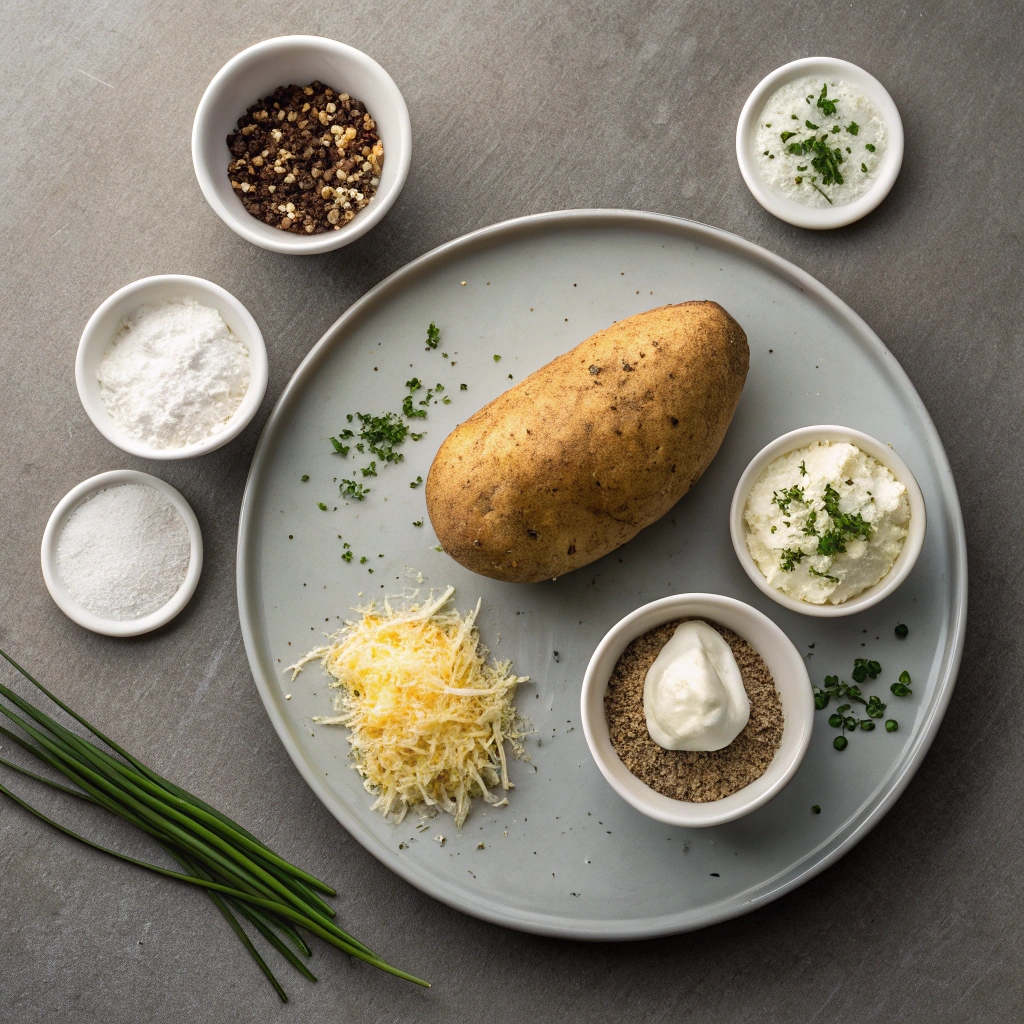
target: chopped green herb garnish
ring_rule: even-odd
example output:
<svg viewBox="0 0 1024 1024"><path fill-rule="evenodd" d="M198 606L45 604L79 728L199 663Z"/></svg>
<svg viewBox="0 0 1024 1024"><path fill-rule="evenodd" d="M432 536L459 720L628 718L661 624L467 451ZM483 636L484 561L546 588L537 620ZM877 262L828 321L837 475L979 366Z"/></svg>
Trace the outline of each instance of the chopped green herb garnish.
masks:
<svg viewBox="0 0 1024 1024"><path fill-rule="evenodd" d="M851 123L846 127L846 131L851 134L855 136L859 133L860 126L855 122L851 121Z"/></svg>
<svg viewBox="0 0 1024 1024"><path fill-rule="evenodd" d="M494 354L493 357L494 362L498 363L501 359L501 356L498 354Z"/></svg>
<svg viewBox="0 0 1024 1024"><path fill-rule="evenodd" d="M862 163L861 168L862 172L867 173L868 169L867 170L866 164Z"/></svg>
<svg viewBox="0 0 1024 1024"><path fill-rule="evenodd" d="M308 482L310 478L308 474L303 474L301 477L301 481L304 482Z"/></svg>
<svg viewBox="0 0 1024 1024"><path fill-rule="evenodd" d="M341 556L342 560L347 562L351 562L353 558L353 554L351 550L345 550Z"/></svg>
<svg viewBox="0 0 1024 1024"><path fill-rule="evenodd" d="M412 525L415 527L422 527L423 525L423 519L419 519L421 520L413 521Z"/></svg>
<svg viewBox="0 0 1024 1024"><path fill-rule="evenodd" d="M413 400L411 395L407 395L403 400L402 410L404 415L409 418L425 418L427 414L425 409L416 409L413 404Z"/></svg>
<svg viewBox="0 0 1024 1024"><path fill-rule="evenodd" d="M784 549L781 554L782 560L780 566L781 570L785 572L790 572L794 571L796 564L800 563L805 556L804 552L800 550Z"/></svg>
<svg viewBox="0 0 1024 1024"><path fill-rule="evenodd" d="M426 346L428 350L435 350L438 346L440 334L439 330L435 324L431 322L428 327L427 332Z"/></svg>
<svg viewBox="0 0 1024 1024"><path fill-rule="evenodd" d="M848 745L848 741L845 735L839 735L833 741L833 745L836 750L841 751L845 749Z"/></svg>
<svg viewBox="0 0 1024 1024"><path fill-rule="evenodd" d="M905 670L899 675L898 682L891 684L890 689L893 694L900 697L912 695L912 691L910 685L912 681L909 673Z"/></svg>
<svg viewBox="0 0 1024 1024"><path fill-rule="evenodd" d="M365 564L368 560L367 556L361 556L359 560L360 565L361 564Z"/></svg>
<svg viewBox="0 0 1024 1024"><path fill-rule="evenodd" d="M468 390L468 386L466 383L462 383L461 385L460 383L460 390L464 391Z"/></svg>
<svg viewBox="0 0 1024 1024"><path fill-rule="evenodd" d="M808 566L808 572L815 576L820 577L838 584L841 581L836 577L817 570L812 566Z"/></svg>
<svg viewBox="0 0 1024 1024"><path fill-rule="evenodd" d="M855 681L859 683L864 681L868 678L873 680L877 678L881 671L881 666L877 661L862 659L855 659L852 675Z"/></svg>
<svg viewBox="0 0 1024 1024"><path fill-rule="evenodd" d="M776 525L772 525L770 531L773 535L777 531L777 527Z"/></svg>
<svg viewBox="0 0 1024 1024"><path fill-rule="evenodd" d="M418 487L423 481L421 476L417 476L415 481L410 482L409 486L414 489Z"/></svg>
<svg viewBox="0 0 1024 1024"><path fill-rule="evenodd" d="M791 119L795 120L799 120L799 118L796 114L792 114L791 117Z"/></svg>
<svg viewBox="0 0 1024 1024"><path fill-rule="evenodd" d="M829 204L829 205L833 205L831 198L820 188L815 184L814 185L812 179L812 187L824 197Z"/></svg>
<svg viewBox="0 0 1024 1024"><path fill-rule="evenodd" d="M451 404L451 398L447 396L445 396L442 400L442 404L446 405Z"/></svg>
<svg viewBox="0 0 1024 1024"><path fill-rule="evenodd" d="M799 132L789 131L785 131L780 134L781 142L786 143L788 139L793 137L799 134Z"/></svg>
<svg viewBox="0 0 1024 1024"><path fill-rule="evenodd" d="M806 128L813 130L818 130L819 126L813 123L809 120L805 120L805 124Z"/></svg>
<svg viewBox="0 0 1024 1024"><path fill-rule="evenodd" d="M350 450L350 446L342 445L339 439L333 436L329 439L335 451L335 452L343 456L347 456Z"/></svg>
<svg viewBox="0 0 1024 1024"><path fill-rule="evenodd" d="M909 634L909 630L907 626L901 623L896 626L894 631L896 636L901 639L906 639Z"/></svg>
<svg viewBox="0 0 1024 1024"><path fill-rule="evenodd" d="M800 464L799 463L799 468L801 476L809 475L805 465L805 460L802 460ZM804 167L799 169L805 169Z"/></svg>
<svg viewBox="0 0 1024 1024"><path fill-rule="evenodd" d="M409 436L414 442L419 440L426 435L426 432L418 432L420 433L411 432Z"/></svg>
<svg viewBox="0 0 1024 1024"><path fill-rule="evenodd" d="M797 170L802 172L807 170L809 166L805 165L801 165L797 167Z"/></svg>
<svg viewBox="0 0 1024 1024"><path fill-rule="evenodd" d="M322 511L327 511L327 505L323 502L322 501L317 503L317 507Z"/></svg>
<svg viewBox="0 0 1024 1024"><path fill-rule="evenodd" d="M365 442L370 452L387 463L401 462L405 456L395 450L395 446L401 444L405 439L409 431L408 427L396 413L388 412L380 416L363 413L355 413L361 425L358 436Z"/></svg>
<svg viewBox="0 0 1024 1024"><path fill-rule="evenodd" d="M811 809L814 814L821 814L821 806L817 805L813 805Z"/></svg>
<svg viewBox="0 0 1024 1024"><path fill-rule="evenodd" d="M875 145L870 143L865 144L865 149L872 153L876 151Z"/></svg>
<svg viewBox="0 0 1024 1024"><path fill-rule="evenodd" d="M817 100L816 106L821 109L826 116L830 116L836 113L836 102L827 98L827 84L823 84L822 90Z"/></svg>
<svg viewBox="0 0 1024 1024"><path fill-rule="evenodd" d="M377 477L376 462L374 461L367 466L360 469L360 473L364 478L369 477Z"/></svg>
<svg viewBox="0 0 1024 1024"><path fill-rule="evenodd" d="M793 501L804 502L804 492L802 487L795 485L788 489L774 492L772 502L777 505L783 515L788 514L789 506Z"/></svg>
<svg viewBox="0 0 1024 1024"><path fill-rule="evenodd" d="M886 731L891 733L898 730L898 722L893 719L888 719L885 723L885 727Z"/></svg>
<svg viewBox="0 0 1024 1024"><path fill-rule="evenodd" d="M340 493L342 497L362 501L370 491L361 484L353 480L343 479L339 486Z"/></svg>

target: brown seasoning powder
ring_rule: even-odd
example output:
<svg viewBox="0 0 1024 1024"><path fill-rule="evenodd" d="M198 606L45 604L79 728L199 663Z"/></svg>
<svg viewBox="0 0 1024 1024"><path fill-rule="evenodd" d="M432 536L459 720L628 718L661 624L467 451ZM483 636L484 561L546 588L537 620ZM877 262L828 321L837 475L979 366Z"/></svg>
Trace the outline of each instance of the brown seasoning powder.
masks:
<svg viewBox="0 0 1024 1024"><path fill-rule="evenodd" d="M736 792L762 776L772 761L782 739L784 718L781 701L769 669L757 651L737 634L712 622L707 623L726 640L737 662L750 705L749 722L732 743L717 751L678 751L664 749L652 740L647 727L643 700L645 675L684 618L651 630L630 642L616 664L603 699L612 745L629 771L656 792L677 800L699 803L716 801Z"/></svg>
<svg viewBox="0 0 1024 1024"><path fill-rule="evenodd" d="M384 153L375 122L361 102L315 81L307 86L283 86L248 109L226 141L233 158L227 167L231 185L249 213L266 224L288 232L306 235L340 229L371 201L379 185Z"/></svg>

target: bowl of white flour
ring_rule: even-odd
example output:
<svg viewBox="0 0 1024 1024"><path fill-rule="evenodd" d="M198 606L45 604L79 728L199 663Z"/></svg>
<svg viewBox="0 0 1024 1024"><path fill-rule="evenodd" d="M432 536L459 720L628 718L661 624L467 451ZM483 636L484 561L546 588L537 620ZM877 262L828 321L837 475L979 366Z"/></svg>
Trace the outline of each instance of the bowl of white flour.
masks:
<svg viewBox="0 0 1024 1024"><path fill-rule="evenodd" d="M184 608L196 589L204 557L199 523L185 497L163 480L142 472L121 469L96 475L73 488L56 506L45 529L41 547L41 563L45 583L53 599L66 615L83 627L105 635L125 637L143 634L166 624Z"/></svg>
<svg viewBox="0 0 1024 1024"><path fill-rule="evenodd" d="M115 292L93 313L82 334L76 361L76 382L83 407L98 430L116 446L133 455L156 460L187 459L217 449L237 436L253 418L265 394L268 377L267 353L261 332L246 308L224 288L200 278L180 275L162 275L139 280Z"/></svg>

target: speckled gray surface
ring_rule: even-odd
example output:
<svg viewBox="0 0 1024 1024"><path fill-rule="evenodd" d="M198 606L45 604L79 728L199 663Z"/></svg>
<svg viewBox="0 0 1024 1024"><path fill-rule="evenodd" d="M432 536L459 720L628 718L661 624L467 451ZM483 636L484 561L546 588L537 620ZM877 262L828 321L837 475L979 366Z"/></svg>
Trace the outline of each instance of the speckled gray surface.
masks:
<svg viewBox="0 0 1024 1024"><path fill-rule="evenodd" d="M1024 1011L1019 905L1024 889L1018 817L1024 744L1010 705L1021 658L1021 539L1012 512L1024 466L1020 453L1022 197L1013 184L1024 153L1006 123L1022 84L1020 4L757 4L475 4L349 3L326 15L266 2L226 5L123 3L2 7L4 91L3 324L0 334L0 642L110 732L316 872L343 883L342 918L356 934L436 983L427 993L320 952L318 986L288 978L292 1002L283 1008L202 898L82 850L0 803L1 1014L5 1020L174 1021L561 1019L809 1021L844 1012L875 1020L1013 1020ZM971 563L971 616L963 670L946 720L923 767L885 821L841 863L757 914L693 934L633 944L585 945L513 934L446 909L391 875L344 833L296 774L261 707L244 658L236 616L233 564L238 503L260 424L300 358L351 300L407 260L466 230L522 213L577 206L635 207L694 218L747 236L810 271L862 314L902 362L934 417L961 491ZM155 468L114 450L90 425L74 393L73 354L84 320L113 289L159 271L210 276L240 297L263 327L272 361L268 399L256 423L234 444L198 462L156 468L192 502L204 530L207 563L194 601L172 627L140 640L114 641L84 633L56 610L42 584L37 549L49 510L79 479L112 467ZM230 234L203 203L188 159L191 118L205 84L226 59L254 40L296 30L332 35L368 51L388 69L406 96L414 125L414 160L407 188L382 226L350 248L304 261L258 251ZM881 78L901 109L908 138L903 172L888 200L860 224L818 236L776 222L746 193L732 157L735 120L746 93L774 66L817 51L848 58ZM89 820L91 833L130 848L122 830Z"/></svg>

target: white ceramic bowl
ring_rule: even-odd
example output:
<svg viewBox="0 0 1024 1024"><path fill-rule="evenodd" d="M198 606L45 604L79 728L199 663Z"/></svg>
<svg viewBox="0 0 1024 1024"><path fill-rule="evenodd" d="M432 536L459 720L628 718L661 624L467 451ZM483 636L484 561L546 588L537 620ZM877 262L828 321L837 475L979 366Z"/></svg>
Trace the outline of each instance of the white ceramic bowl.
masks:
<svg viewBox="0 0 1024 1024"><path fill-rule="evenodd" d="M809 57L793 61L775 70L760 82L743 106L737 126L736 149L741 174L754 197L768 212L795 226L811 229L829 229L847 225L861 218L877 207L891 190L901 167L904 148L904 133L898 109L888 92L872 75L852 63L831 57ZM873 102L884 120L888 136L886 157L873 188L853 202L823 209L809 207L773 192L760 176L756 161L756 132L758 119L766 103L778 89L798 79L811 75L841 78L857 88Z"/></svg>
<svg viewBox="0 0 1024 1024"><path fill-rule="evenodd" d="M130 470L117 470L100 474L86 480L75 487L58 503L50 517L44 532L41 548L42 572L48 591L60 609L76 623L96 633L118 637L136 636L156 629L173 619L190 600L197 586L203 564L203 545L198 521L188 502L177 490L163 480L142 472ZM59 538L68 518L84 499L102 489L123 484L140 484L150 486L162 492L179 512L187 525L190 541L190 559L185 578L177 592L163 607L139 619L127 621L107 620L81 607L72 597L57 571L57 549Z"/></svg>
<svg viewBox="0 0 1024 1024"><path fill-rule="evenodd" d="M891 447L862 432L837 425L814 425L795 430L783 435L762 449L748 465L736 486L730 508L730 533L735 552L748 576L761 591L787 609L815 617L842 617L857 613L878 603L897 589L913 568L922 548L926 531L926 510L923 495L911 470ZM749 491L770 463L786 453L820 440L851 443L887 467L906 488L910 509L908 535L894 565L882 580L841 604L833 605L816 605L796 599L769 585L750 553L746 542L747 528L743 515Z"/></svg>
<svg viewBox="0 0 1024 1024"><path fill-rule="evenodd" d="M247 309L225 289L204 279L180 275L160 275L139 280L122 288L109 297L90 318L83 332L77 354L75 371L77 387L83 406L96 428L112 443L130 454L154 460L178 460L204 454L222 446L237 436L253 418L265 395L268 379L268 357L261 331ZM217 309L232 332L248 349L250 354L250 380L248 390L232 418L220 431L208 438L187 446L163 449L153 448L127 435L110 415L101 397L96 373L104 354L110 349L125 317L144 304L189 297L201 304Z"/></svg>
<svg viewBox="0 0 1024 1024"><path fill-rule="evenodd" d="M351 46L323 37L298 35L274 38L255 44L232 58L214 77L201 99L194 122L192 138L193 164L202 192L217 215L238 235L263 248L281 253L306 255L331 251L355 241L380 221L396 200L406 180L411 160L411 128L407 106L397 86L385 70L372 58ZM248 108L281 86L308 84L315 80L362 101L375 121L384 147L384 163L377 192L365 208L339 230L300 236L265 224L249 214L231 187L227 168L232 157L225 140Z"/></svg>
<svg viewBox="0 0 1024 1024"><path fill-rule="evenodd" d="M688 827L707 827L735 820L764 805L784 788L796 772L806 752L813 725L814 706L810 682L802 656L780 628L759 611L739 601L719 595L695 593L666 597L643 606L618 622L599 643L586 669L581 698L581 717L586 740L600 771L615 791L641 813L667 824ZM704 803L682 802L655 792L627 769L612 746L603 704L608 683L617 661L631 640L667 622L686 617L701 618L729 628L750 643L761 655L773 676L782 701L785 722L781 744L766 772L746 787L718 801Z"/></svg>

